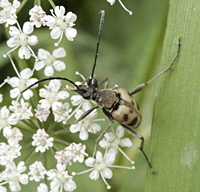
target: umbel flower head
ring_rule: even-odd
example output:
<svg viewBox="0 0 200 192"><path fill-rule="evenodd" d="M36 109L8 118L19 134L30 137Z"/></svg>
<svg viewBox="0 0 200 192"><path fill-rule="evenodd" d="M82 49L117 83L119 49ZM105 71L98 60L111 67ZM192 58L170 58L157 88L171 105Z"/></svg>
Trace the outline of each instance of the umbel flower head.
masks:
<svg viewBox="0 0 200 192"><path fill-rule="evenodd" d="M41 36L40 32L45 30L38 30L38 28L50 28L50 37L59 41L54 45L58 46L64 36L70 41L74 41L78 31L74 28L77 17L75 13L67 12L64 6L55 6L50 11L51 15L46 14L41 5L37 4L29 10L29 15L23 8L24 4L32 2L27 0L22 4L17 0L0 0L0 24L4 24L8 29L9 38L6 45L11 48L4 56L8 57L16 75L6 77L4 81L0 84L0 88L7 86L9 90L0 94L0 192L21 192L28 188L34 191L41 192L68 192L74 191L78 188L79 184L75 182L78 175L85 173L89 173L89 179L94 180L102 179L109 190L111 187L106 180L113 179L113 168L134 169L133 163L121 148L124 147L131 147L132 143L128 138L124 138L124 133L122 127L118 127L116 131L112 131L104 134L104 138L99 143L98 151L94 150L95 158L91 152L91 147L95 148L96 144L95 140L100 135L100 131L105 128L101 123L106 119L99 118L99 110L94 110L84 118L80 120L83 115L96 106L94 101L87 100L73 92L73 88L58 80L52 80L38 84L36 83L42 74L48 77L55 76L61 77L62 70L68 79L68 72L66 69L66 64L70 67L71 63L63 63L67 54L63 47L59 47L49 50L50 46L43 47L40 43ZM116 157L121 154L132 163L130 167L114 165ZM23 14L31 16L23 23L18 20L17 13L22 10ZM76 74L82 77L82 82L75 82L76 86L86 83L87 79L77 72ZM85 171L80 172L80 167L87 167ZM14 55L14 50L18 50L18 54ZM35 86L26 89L31 85ZM35 33L37 29L40 33ZM86 141L92 138L92 141Z"/></svg>

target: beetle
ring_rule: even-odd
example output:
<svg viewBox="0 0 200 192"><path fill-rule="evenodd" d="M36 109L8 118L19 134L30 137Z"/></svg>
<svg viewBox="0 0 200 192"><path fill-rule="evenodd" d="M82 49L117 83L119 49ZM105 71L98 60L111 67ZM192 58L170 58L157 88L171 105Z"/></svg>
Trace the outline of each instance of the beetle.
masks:
<svg viewBox="0 0 200 192"><path fill-rule="evenodd" d="M95 158L99 142L111 126L114 121L116 121L123 127L131 134L135 136L142 141L139 148L146 160L153 174L155 172L149 159L143 149L144 147L144 137L133 129L136 128L140 125L142 119L142 115L138 105L131 95L133 95L139 92L158 78L171 69L178 57L180 52L181 43L180 42L180 37L178 40L178 49L176 54L171 64L167 68L156 75L148 81L139 85L132 90L128 91L124 88L112 89L108 89L107 84L108 86L108 78L104 79L102 82L98 83L97 79L94 73L97 61L98 52L99 48L100 40L102 32L105 13L105 10L100 12L101 15L98 34L94 64L93 65L91 75L79 85L75 84L72 80L62 77L51 77L42 79L29 86L21 92L22 93L39 83L49 80L62 80L67 81L74 86L72 90L80 95L85 99L95 101L97 105L84 113L79 119L72 123L68 124L68 126L82 120L91 113L91 112L101 106L103 113L109 118L110 122L109 126L103 131L97 139L94 152L94 156ZM105 88L100 90L98 88L100 84L105 84Z"/></svg>

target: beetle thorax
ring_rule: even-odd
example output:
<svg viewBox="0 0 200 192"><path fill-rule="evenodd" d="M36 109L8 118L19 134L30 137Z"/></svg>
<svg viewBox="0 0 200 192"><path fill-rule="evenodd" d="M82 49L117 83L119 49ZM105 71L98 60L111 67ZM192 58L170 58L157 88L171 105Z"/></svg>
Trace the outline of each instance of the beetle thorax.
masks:
<svg viewBox="0 0 200 192"><path fill-rule="evenodd" d="M97 95L95 100L97 104L103 108L110 110L112 110L115 106L116 105L119 103L119 98L116 92L117 91L106 89L104 89L99 91L98 90Z"/></svg>

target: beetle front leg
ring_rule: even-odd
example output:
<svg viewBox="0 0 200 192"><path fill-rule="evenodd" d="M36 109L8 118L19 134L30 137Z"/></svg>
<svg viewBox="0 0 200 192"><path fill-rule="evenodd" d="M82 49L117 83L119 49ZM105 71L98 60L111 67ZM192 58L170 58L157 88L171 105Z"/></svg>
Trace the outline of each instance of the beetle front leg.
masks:
<svg viewBox="0 0 200 192"><path fill-rule="evenodd" d="M100 85L104 84L104 89L107 89L108 87L108 80L109 82L108 78L106 78L103 80L99 83L98 82L98 86L102 86Z"/></svg>
<svg viewBox="0 0 200 192"><path fill-rule="evenodd" d="M100 106L96 106L92 108L85 112L75 121L64 126L67 127L68 127L72 125L73 124L75 124L87 117L90 113L99 107Z"/></svg>

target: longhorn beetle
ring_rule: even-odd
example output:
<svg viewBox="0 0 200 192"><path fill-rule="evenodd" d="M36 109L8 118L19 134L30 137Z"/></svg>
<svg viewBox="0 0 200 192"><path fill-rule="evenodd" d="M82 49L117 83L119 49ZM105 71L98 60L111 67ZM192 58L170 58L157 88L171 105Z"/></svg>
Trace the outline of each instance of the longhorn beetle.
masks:
<svg viewBox="0 0 200 192"><path fill-rule="evenodd" d="M100 13L101 15L98 34L96 49L95 57L91 75L79 85L75 84L72 80L62 77L51 77L42 79L29 86L21 92L22 93L29 89L35 85L44 81L53 80L63 80L67 81L75 87L71 89L80 95L87 100L91 100L95 101L97 105L84 113L79 119L69 125L76 123L82 120L91 113L91 112L101 106L103 112L108 118L110 121L110 125L103 131L101 135L97 138L94 153L95 158L99 142L111 126L114 121L115 120L131 134L135 136L141 140L140 149L146 160L153 174L155 172L148 157L143 149L144 145L144 137L131 128L137 128L140 124L142 119L142 115L136 102L131 96L139 92L154 81L156 79L161 76L172 68L172 67L179 55L181 45L180 43L180 39L179 37L178 49L176 54L171 64L167 68L156 75L148 81L139 85L135 88L128 92L125 88L114 89L116 90L107 89L107 83L108 79L103 80L102 82L98 83L97 79L94 73L97 61L98 52L99 48L100 40L102 32L105 13L106 12L102 10ZM98 85L105 83L105 88L101 90L98 90Z"/></svg>

